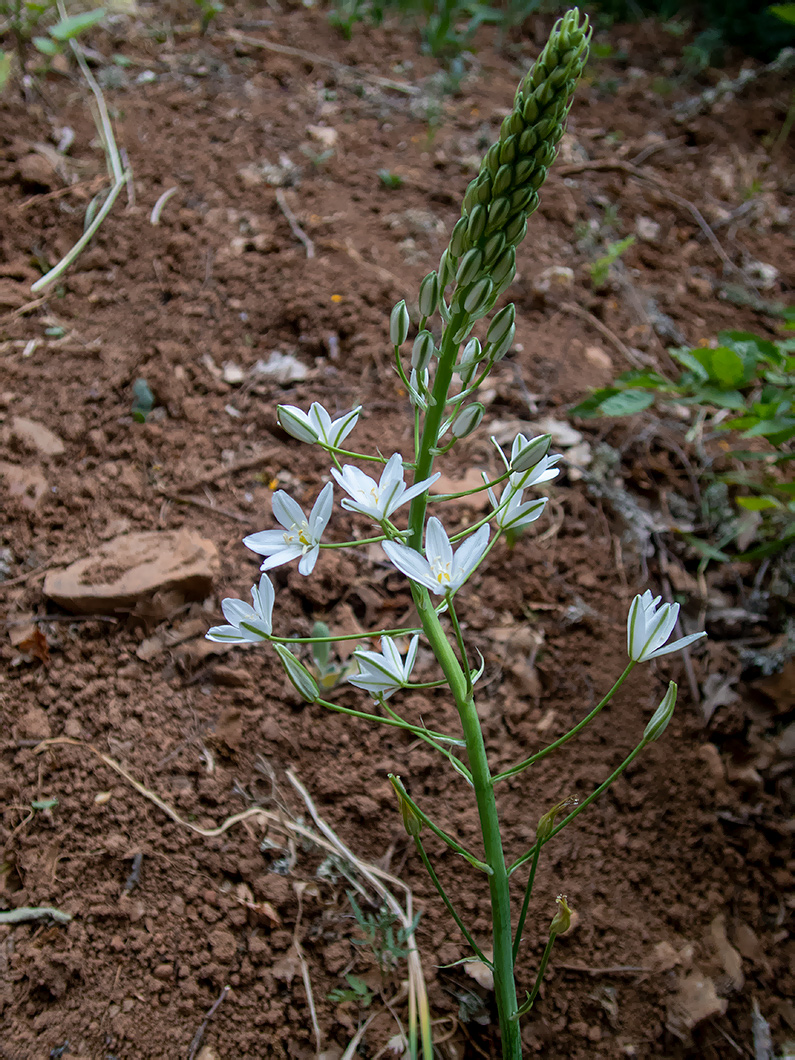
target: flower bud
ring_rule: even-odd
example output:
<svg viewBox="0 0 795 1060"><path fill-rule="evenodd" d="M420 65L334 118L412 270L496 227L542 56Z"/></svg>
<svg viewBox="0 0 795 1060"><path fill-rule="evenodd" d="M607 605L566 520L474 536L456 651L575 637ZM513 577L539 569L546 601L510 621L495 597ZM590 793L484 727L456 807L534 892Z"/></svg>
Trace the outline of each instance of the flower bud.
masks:
<svg viewBox="0 0 795 1060"><path fill-rule="evenodd" d="M449 245L450 254L455 258L460 257L466 248L467 243L468 217L464 216L457 221L452 233Z"/></svg>
<svg viewBox="0 0 795 1060"><path fill-rule="evenodd" d="M390 316L390 339L393 345L398 346L402 345L406 340L410 324L410 320L405 300L402 300L394 306Z"/></svg>
<svg viewBox="0 0 795 1060"><path fill-rule="evenodd" d="M467 235L470 243L474 244L478 242L483 234L488 216L486 208L479 204L473 207L468 219Z"/></svg>
<svg viewBox="0 0 795 1060"><path fill-rule="evenodd" d="M413 345L411 361L412 367L419 372L424 371L428 366L435 349L434 340L432 335L429 331L425 330L418 333Z"/></svg>
<svg viewBox="0 0 795 1060"><path fill-rule="evenodd" d="M500 254L504 251L506 244L506 235L501 231L495 233L489 237L484 246L484 264L487 268L490 267Z"/></svg>
<svg viewBox="0 0 795 1060"><path fill-rule="evenodd" d="M492 363L496 363L503 359L503 358L511 347L513 343L515 335L515 326L513 323L500 342L489 350Z"/></svg>
<svg viewBox="0 0 795 1060"><path fill-rule="evenodd" d="M472 248L465 253L461 259L456 275L456 283L461 286L465 286L473 282L477 277L481 271L483 262L483 255L482 251L476 248Z"/></svg>
<svg viewBox="0 0 795 1060"><path fill-rule="evenodd" d="M276 644L275 649L283 665L289 679L303 699L310 703L316 702L320 695L318 686L313 676L307 669L284 645Z"/></svg>
<svg viewBox="0 0 795 1060"><path fill-rule="evenodd" d="M551 435L545 434L529 440L526 446L522 447L510 463L510 469L512 473L528 471L541 461L548 453L551 443Z"/></svg>
<svg viewBox="0 0 795 1060"><path fill-rule="evenodd" d="M504 232L505 244L516 246L523 240L527 230L527 218L521 214L516 214L508 223L505 227Z"/></svg>
<svg viewBox="0 0 795 1060"><path fill-rule="evenodd" d="M505 165L501 166L494 177L493 184L494 195L501 195L507 191L512 185L514 181L514 174L512 165Z"/></svg>
<svg viewBox="0 0 795 1060"><path fill-rule="evenodd" d="M418 302L421 316L428 317L432 316L436 310L439 300L439 277L435 271L428 274L422 281L420 285Z"/></svg>
<svg viewBox="0 0 795 1060"><path fill-rule="evenodd" d="M476 315L485 311L491 297L493 290L494 284L491 278L487 277L483 277L472 285L464 298L463 307L466 312L470 315Z"/></svg>
<svg viewBox="0 0 795 1060"><path fill-rule="evenodd" d="M480 341L476 338L472 338L466 345L462 351L461 360L454 370L461 378L462 386L468 386L477 368L478 364L482 358L482 350Z"/></svg>
<svg viewBox="0 0 795 1060"><path fill-rule="evenodd" d="M277 408L277 420L281 427L291 436L303 442L316 443L319 438L318 434L303 420L299 419L293 414L288 406L279 405Z"/></svg>
<svg viewBox="0 0 795 1060"><path fill-rule="evenodd" d="M511 213L511 203L509 199L505 197L500 197L494 199L489 207L489 216L486 231L489 233L503 229Z"/></svg>
<svg viewBox="0 0 795 1060"><path fill-rule="evenodd" d="M481 402L476 402L463 409L457 416L453 422L452 427L452 433L455 438L463 438L470 434L478 427L482 420L485 412L485 407Z"/></svg>
<svg viewBox="0 0 795 1060"><path fill-rule="evenodd" d="M399 808L402 816L405 829L407 833L410 837L416 837L420 835L422 828L422 820L417 814L406 797L404 789L399 777L389 774L389 779L397 796Z"/></svg>
<svg viewBox="0 0 795 1060"><path fill-rule="evenodd" d="M565 933L569 928L571 924L572 910L568 907L566 895L557 895L556 901L558 908L556 913L551 922L549 932L550 938L553 938L560 934Z"/></svg>
<svg viewBox="0 0 795 1060"><path fill-rule="evenodd" d="M454 268L450 256L449 249L445 249L441 256L438 272L438 280L440 293L445 289L452 280L454 275Z"/></svg>
<svg viewBox="0 0 795 1060"><path fill-rule="evenodd" d="M511 246L505 250L492 267L491 272L491 278L495 286L500 287L507 286L506 279L510 282L515 274L515 248Z"/></svg>
<svg viewBox="0 0 795 1060"><path fill-rule="evenodd" d="M511 303L498 312L493 318L488 330L486 339L487 343L499 344L514 323L515 319L515 305Z"/></svg>
<svg viewBox="0 0 795 1060"><path fill-rule="evenodd" d="M662 735L674 713L677 695L677 686L675 682L671 681L663 699L644 730L643 739L644 743L654 742Z"/></svg>

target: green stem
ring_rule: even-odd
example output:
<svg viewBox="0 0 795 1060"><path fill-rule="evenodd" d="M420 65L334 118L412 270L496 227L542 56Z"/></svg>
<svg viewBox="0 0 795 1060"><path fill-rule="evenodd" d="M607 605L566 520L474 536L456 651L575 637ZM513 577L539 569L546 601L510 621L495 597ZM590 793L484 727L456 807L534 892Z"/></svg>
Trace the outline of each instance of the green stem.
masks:
<svg viewBox="0 0 795 1060"><path fill-rule="evenodd" d="M448 911L478 958L490 968L491 964L476 943L453 906L433 868L419 836L414 836L415 844L421 859Z"/></svg>
<svg viewBox="0 0 795 1060"><path fill-rule="evenodd" d="M320 544L320 549L337 549L349 547L353 547L366 544L378 543L387 539L385 535L377 536L341 542L329 542Z"/></svg>
<svg viewBox="0 0 795 1060"><path fill-rule="evenodd" d="M489 878L492 920L494 987L501 1032L503 1060L521 1060L521 1038L516 1013L518 1009L514 979L509 885L494 791L483 736L472 693L467 687L467 679L446 636L425 588L412 585L413 597L426 635L451 688L464 732L483 839L485 861L491 871Z"/></svg>
<svg viewBox="0 0 795 1060"><path fill-rule="evenodd" d="M525 892L523 903L518 922L513 945L513 960L515 964L520 946L530 900L533 888L541 847L537 842L535 849L529 877Z"/></svg>
<svg viewBox="0 0 795 1060"><path fill-rule="evenodd" d="M462 856L474 866L488 873L490 868L479 860L440 828L435 823L432 819L427 816L408 794L400 778L390 773L388 777L399 793L419 819L436 835L456 853Z"/></svg>
<svg viewBox="0 0 795 1060"><path fill-rule="evenodd" d="M636 664L631 660L625 670L608 693L591 711L588 715L573 728L557 740L543 749L522 762L495 776L492 781L496 783L509 777L518 774L567 742L576 735L591 722L609 701L624 682Z"/></svg>
<svg viewBox="0 0 795 1060"><path fill-rule="evenodd" d="M418 727L411 726L412 730L416 735L427 743L445 757L450 763L456 771L469 778L469 772L464 764L451 752L433 739L428 730ZM380 705L392 718L405 724L410 725L394 711L381 699Z"/></svg>
<svg viewBox="0 0 795 1060"><path fill-rule="evenodd" d="M415 726L398 718L387 718L377 715L359 711L341 706L322 699L316 699L316 703L332 711L389 726L402 729L422 738L430 737L444 741L448 741L454 744L458 743L457 739L444 734L438 733Z"/></svg>
<svg viewBox="0 0 795 1060"><path fill-rule="evenodd" d="M548 837L542 840L538 840L530 850L511 865L508 871L509 876L522 865L535 856L535 851L544 845L555 836L573 820L609 787L633 761L646 745L646 741L642 741L610 776L558 825L552 830Z"/></svg>
<svg viewBox="0 0 795 1060"><path fill-rule="evenodd" d="M551 934L544 950L534 986L526 1000L517 1011L514 1019L518 1021L519 1018L530 1010L539 992L550 956L555 942L556 935Z"/></svg>

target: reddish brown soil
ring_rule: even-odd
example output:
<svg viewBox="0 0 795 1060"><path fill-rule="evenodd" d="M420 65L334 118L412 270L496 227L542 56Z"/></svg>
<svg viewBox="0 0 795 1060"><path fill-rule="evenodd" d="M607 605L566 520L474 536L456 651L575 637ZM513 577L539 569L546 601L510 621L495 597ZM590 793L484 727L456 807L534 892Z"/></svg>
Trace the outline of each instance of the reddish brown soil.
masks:
<svg viewBox="0 0 795 1060"><path fill-rule="evenodd" d="M252 29L241 4L230 4L211 36L148 34L167 9L92 42L133 60L124 84L105 91L134 174L134 204L122 196L91 247L39 305L29 307L29 284L77 240L95 184L50 198L65 182L54 174L34 183L19 162L67 125L76 133L68 164L84 183L105 171L81 80L53 74L27 106L8 95L0 129L0 199L3 211L0 417L27 416L61 436L66 452L49 459L10 444L3 460L42 472L44 497L6 497L3 674L1 907L51 905L74 915L68 926L42 921L0 927L0 1058L186 1058L205 1014L227 984L231 988L204 1031L205 1058L313 1057L316 1045L293 941L302 890L300 936L327 1058L338 1058L369 1011L326 998L352 970L388 999L397 992L405 964L382 980L351 915L344 878L315 878L323 856L316 849L262 850L263 826L250 821L208 840L177 823L88 750L91 743L190 822L209 829L253 804L306 814L284 775L291 766L328 822L360 858L387 866L409 884L422 915L417 933L443 1057L497 1056L488 992L452 963L466 952L404 834L385 774L399 771L426 809L473 847L478 843L471 794L425 750L389 730L375 731L299 703L267 650L208 654L200 633L217 619L222 595L246 595L257 566L239 538L270 525L270 496L277 483L310 503L328 466L318 453L287 438L275 425L276 402L366 407L355 440L388 451L408 444L405 396L390 369L384 316L438 260L475 159L495 133L522 71L550 27L541 19L523 45L500 55L485 38L459 95L427 102L436 62L418 55L412 29L358 27L350 44L329 29L323 12L288 6ZM671 677L681 680L680 706L670 727L601 801L544 851L518 979L530 987L557 892L566 891L578 924L558 945L542 995L524 1030L528 1052L558 1058L753 1056L752 1006L757 1003L779 1046L795 1032L795 958L788 932L792 909L791 764L774 750L793 707L791 679L756 690L740 680L706 728L677 655L640 671L571 751L504 785L501 806L508 852L517 857L531 842L539 813L571 793L586 794L628 754ZM715 296L723 265L688 212L665 189L699 205L734 262L773 262L781 280L765 297L783 299L795 273L781 209L792 206L791 138L772 163L768 153L790 97L782 81L765 82L717 112L677 124L672 103L704 85L656 91L681 46L656 27L614 28L605 36L631 63L596 61L571 113L570 134L522 250L516 292L519 349L497 367L489 415L501 420L554 415L628 367L617 347L586 320L532 293L533 281L548 265L572 266L576 284L563 295L663 367L667 357L621 286L595 294L573 230L617 206L619 237L646 216L662 226L656 243L639 242L623 257L635 292L654 299L691 344L726 326L771 330L771 319ZM614 507L570 474L554 483L549 517L510 552L501 547L464 596L462 618L486 660L481 699L488 752L505 767L577 721L625 666L624 619L630 597L668 572L696 629L711 601L745 607L757 571L722 566L695 580L696 557L664 537L641 556ZM115 621L45 621L39 646L13 636L29 614L62 616L41 595L42 574L121 532L187 526L214 540L224 561L215 597L202 605L160 598ZM287 567L276 572L278 631L307 634L315 617L339 628L399 625L411 611L404 581L375 557L325 552L309 580ZM655 512L691 486L681 463L682 425L647 420L583 427L592 445L605 436L623 455L620 483ZM693 679L703 690L711 675L742 677L741 645L768 646L781 625L741 618L693 653ZM486 894L474 872L429 840L437 868L479 940L488 937ZM309 261L267 184L242 180L240 169L286 156L301 172L284 197L317 250ZM726 1001L726 1010L687 1030L677 1012L676 993L699 973ZM294 354L309 371L305 380L281 386L247 372L273 350ZM485 430L455 450L443 468L454 480L494 461ZM457 719L441 691L410 697L405 713L451 731ZM230 41L227 31L237 29L353 66L355 72ZM386 1008L365 1033L358 1055L374 1057L398 1029ZM657 140L673 141L641 162L645 183L621 168L577 167L582 160L629 161ZM158 408L144 425L131 420L132 384L142 376ZM328 159L306 126L331 126L339 136ZM717 224L747 193L756 211L720 228ZM417 97L390 90L363 75L418 84ZM158 227L148 222L155 201L175 185ZM226 361L247 373L241 386L223 381ZM40 739L59 735L81 743L37 749ZM378 181L381 168L404 178L396 191ZM32 801L53 799L54 808L29 812ZM349 533L338 510L332 532Z"/></svg>

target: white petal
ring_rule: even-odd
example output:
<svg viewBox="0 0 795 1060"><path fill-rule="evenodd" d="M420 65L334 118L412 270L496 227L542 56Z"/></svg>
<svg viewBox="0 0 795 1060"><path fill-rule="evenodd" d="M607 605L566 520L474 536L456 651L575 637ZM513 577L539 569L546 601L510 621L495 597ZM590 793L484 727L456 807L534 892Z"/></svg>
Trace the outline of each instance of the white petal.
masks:
<svg viewBox="0 0 795 1060"><path fill-rule="evenodd" d="M299 573L305 576L311 575L319 554L319 545L315 544L312 548L303 555L298 566Z"/></svg>
<svg viewBox="0 0 795 1060"><path fill-rule="evenodd" d="M415 635L410 642L403 667L404 679L408 680L413 669L417 653L419 641L419 635Z"/></svg>
<svg viewBox="0 0 795 1060"><path fill-rule="evenodd" d="M245 638L241 635L241 631L235 626L229 625L220 625L211 628L205 635L205 639L216 642L229 643L241 643L245 642Z"/></svg>
<svg viewBox="0 0 795 1060"><path fill-rule="evenodd" d="M353 409L347 416L341 417L334 421L331 426L330 439L332 443L335 447L339 447L342 442L356 425L362 406L360 405Z"/></svg>
<svg viewBox="0 0 795 1060"><path fill-rule="evenodd" d="M272 630L272 613L275 600L275 592L272 583L265 573L260 577L259 586L252 587L252 598L254 602L254 606L261 618L263 625L267 627L267 632L270 634Z"/></svg>
<svg viewBox="0 0 795 1060"><path fill-rule="evenodd" d="M627 624L627 649L629 657L634 661L638 661L637 657L644 641L644 635L645 625L643 607L643 597L637 594L633 599L629 610Z"/></svg>
<svg viewBox="0 0 795 1060"><path fill-rule="evenodd" d="M394 541L382 542L382 547L388 557L395 567L408 577L439 593L439 587L431 572L427 561L413 549Z"/></svg>
<svg viewBox="0 0 795 1060"><path fill-rule="evenodd" d="M453 551L446 533L440 520L434 516L428 519L425 542L425 552L428 562L440 561L445 566L451 564L453 557Z"/></svg>
<svg viewBox="0 0 795 1060"><path fill-rule="evenodd" d="M416 496L424 492L441 476L441 472L437 472L428 478L414 484L406 489L402 495L400 501L400 506Z"/></svg>
<svg viewBox="0 0 795 1060"><path fill-rule="evenodd" d="M313 423L324 441L329 441L328 437L331 426L331 417L324 407L319 403L313 402L310 408L309 418Z"/></svg>
<svg viewBox="0 0 795 1060"><path fill-rule="evenodd" d="M395 677L399 679L402 674L402 659L396 646L392 640L388 637L382 637L381 642L382 653L391 671Z"/></svg>
<svg viewBox="0 0 795 1060"><path fill-rule="evenodd" d="M655 658L677 651L698 640L706 636L706 632L702 631L697 633L688 635L678 640L653 652L647 656L648 659Z"/></svg>
<svg viewBox="0 0 795 1060"><path fill-rule="evenodd" d="M285 545L285 547L264 560L260 567L260 571L264 572L284 564L291 562L292 560L302 556L303 550L301 546Z"/></svg>
<svg viewBox="0 0 795 1060"><path fill-rule="evenodd" d="M463 542L456 552L451 581L455 583L457 588L465 580L479 561L488 545L490 534L490 530L487 523Z"/></svg>
<svg viewBox="0 0 795 1060"><path fill-rule="evenodd" d="M282 549L285 545L283 530L266 530L248 536L243 539L243 544L252 551L261 555L268 555L273 552Z"/></svg>
<svg viewBox="0 0 795 1060"><path fill-rule="evenodd" d="M283 527L289 530L295 525L305 521L304 512L295 500L283 490L279 490L274 493L272 500L272 507L274 516Z"/></svg>
<svg viewBox="0 0 795 1060"><path fill-rule="evenodd" d="M256 621L259 617L249 604L244 601L234 598L227 598L222 601L221 607L224 615L228 622L237 627L243 619Z"/></svg>
<svg viewBox="0 0 795 1060"><path fill-rule="evenodd" d="M327 483L321 491L312 509L309 519L310 534L314 541L318 541L329 522L333 506L333 483Z"/></svg>

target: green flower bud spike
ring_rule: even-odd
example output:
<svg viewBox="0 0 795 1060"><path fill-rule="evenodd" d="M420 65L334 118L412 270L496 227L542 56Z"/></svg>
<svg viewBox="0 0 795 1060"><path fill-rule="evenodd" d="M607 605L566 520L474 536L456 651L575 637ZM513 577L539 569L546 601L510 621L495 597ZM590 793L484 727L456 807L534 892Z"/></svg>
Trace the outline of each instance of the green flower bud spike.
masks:
<svg viewBox="0 0 795 1060"><path fill-rule="evenodd" d="M527 218L539 205L538 191L557 152L557 145L562 137L575 88L586 63L591 32L587 16L582 19L576 7L556 23L546 47L517 89L513 109L503 122L499 138L485 155L478 175L470 184L465 194L461 218L455 226L446 253L450 261L449 269L457 275L460 295L456 301L470 313L481 305L482 281L488 277L497 293L512 280L515 268L513 260L505 254L504 248L516 246L525 235ZM482 252L482 260L473 255L474 249Z"/></svg>
<svg viewBox="0 0 795 1060"><path fill-rule="evenodd" d="M440 289L439 286L439 278L436 272L430 272L423 280L420 285L418 302L420 314L425 318L430 317L434 314L438 305Z"/></svg>

